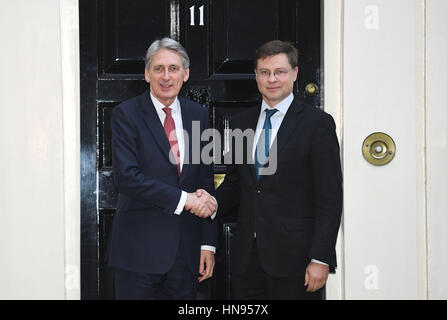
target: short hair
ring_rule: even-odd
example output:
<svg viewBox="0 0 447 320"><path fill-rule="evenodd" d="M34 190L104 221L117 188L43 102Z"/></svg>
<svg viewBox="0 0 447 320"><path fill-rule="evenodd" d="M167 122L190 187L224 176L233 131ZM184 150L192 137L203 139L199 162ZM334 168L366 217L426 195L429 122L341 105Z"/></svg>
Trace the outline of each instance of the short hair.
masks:
<svg viewBox="0 0 447 320"><path fill-rule="evenodd" d="M190 64L190 60L188 55L186 51L182 45L178 42L170 38L166 37L159 40L157 40L152 43L147 50L145 57L145 69L149 69L150 64L152 56L160 49L165 49L172 50L180 54L183 66L184 69L188 69Z"/></svg>
<svg viewBox="0 0 447 320"><path fill-rule="evenodd" d="M298 51L292 43L279 40L273 40L263 44L256 52L254 64L256 70L257 66L258 59L264 59L281 53L285 53L287 55L290 65L294 68L298 66Z"/></svg>

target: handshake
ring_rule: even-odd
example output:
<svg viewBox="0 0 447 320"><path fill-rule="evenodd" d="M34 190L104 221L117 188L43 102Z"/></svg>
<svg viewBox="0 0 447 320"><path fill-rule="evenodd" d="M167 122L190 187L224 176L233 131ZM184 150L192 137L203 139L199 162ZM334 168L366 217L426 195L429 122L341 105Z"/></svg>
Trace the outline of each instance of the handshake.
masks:
<svg viewBox="0 0 447 320"><path fill-rule="evenodd" d="M216 211L217 207L217 203L210 194L206 191L202 189L198 189L195 193L188 193L185 205L185 210L189 211L197 216L202 218L206 218L212 215Z"/></svg>

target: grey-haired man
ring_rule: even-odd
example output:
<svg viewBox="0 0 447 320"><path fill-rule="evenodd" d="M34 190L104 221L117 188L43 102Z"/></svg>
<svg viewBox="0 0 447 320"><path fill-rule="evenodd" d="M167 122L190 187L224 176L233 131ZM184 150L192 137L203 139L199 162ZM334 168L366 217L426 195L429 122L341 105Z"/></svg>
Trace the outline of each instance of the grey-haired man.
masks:
<svg viewBox="0 0 447 320"><path fill-rule="evenodd" d="M115 268L115 291L117 299L195 299L198 283L212 276L217 235L216 223L208 218L216 209L217 204L210 194L214 193L213 166L202 163L193 163L191 157L191 143L185 140L190 136L194 121L200 124L200 133L209 127L208 112L200 104L178 97L181 86L189 79L189 58L183 46L168 37L151 43L146 55L145 79L149 84L149 90L140 95L123 102L114 108L111 123L114 178L119 194L112 230L109 254L109 266Z"/></svg>

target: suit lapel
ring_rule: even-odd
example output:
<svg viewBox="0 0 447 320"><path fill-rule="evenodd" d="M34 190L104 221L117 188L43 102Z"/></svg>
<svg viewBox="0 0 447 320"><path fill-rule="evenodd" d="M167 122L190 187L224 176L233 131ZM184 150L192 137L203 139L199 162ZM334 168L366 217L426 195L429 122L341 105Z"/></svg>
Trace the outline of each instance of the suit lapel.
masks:
<svg viewBox="0 0 447 320"><path fill-rule="evenodd" d="M296 129L302 117L301 111L303 110L303 105L295 98L292 102L289 108L286 113L273 143L272 146L276 145L276 150L277 162L282 150L287 144L292 135ZM260 176L259 181L254 180L259 184L263 182L267 176ZM254 171L254 165L253 167L253 173Z"/></svg>
<svg viewBox="0 0 447 320"><path fill-rule="evenodd" d="M142 102L140 105L144 120L148 126L154 137L157 144L161 150L166 160L170 162L169 157L170 149L171 151L170 145L163 127L161 123L160 119L150 98L149 91L146 91L142 96ZM178 175L178 170L176 165L171 163L172 170Z"/></svg>
<svg viewBox="0 0 447 320"><path fill-rule="evenodd" d="M292 103L287 112L282 122L276 137L273 143L277 143L277 154L279 155L282 149L287 143L291 137L293 132L297 127L302 115L301 112L303 109L303 105L295 98Z"/></svg>
<svg viewBox="0 0 447 320"><path fill-rule="evenodd" d="M187 104L184 100L179 98L179 102L182 116L183 131L187 133L189 136L184 135L184 143L185 147L184 154L184 160L179 182L179 186L186 177L190 167L189 164L191 164L192 158L192 115L188 111Z"/></svg>

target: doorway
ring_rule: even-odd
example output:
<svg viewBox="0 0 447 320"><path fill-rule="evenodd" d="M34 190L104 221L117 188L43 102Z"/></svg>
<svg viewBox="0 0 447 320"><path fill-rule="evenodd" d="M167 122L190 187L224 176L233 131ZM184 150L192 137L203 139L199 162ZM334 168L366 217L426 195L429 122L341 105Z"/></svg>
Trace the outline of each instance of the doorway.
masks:
<svg viewBox="0 0 447 320"><path fill-rule="evenodd" d="M147 47L156 39L167 36L177 40L184 46L191 59L190 78L183 86L180 95L196 101L208 108L212 126L222 132L234 114L258 105L262 101L257 89L253 69L253 60L255 49L265 42L274 39L286 40L295 44L300 52L298 80L293 91L316 107L323 106L322 82L321 9L320 1L310 0L256 0L244 1L222 0L161 0L155 1L135 0L131 2L120 0L79 0L80 29L81 107L81 299L112 299L114 294L113 285L113 273L107 268L105 259L117 195L113 182L110 119L112 109L121 102L147 90L147 84L144 79L144 57ZM231 299L229 283L231 272L228 259L232 236L236 226L234 216L219 221L220 250L216 253L215 276L199 285L198 299ZM216 183L226 169L224 165L215 165Z"/></svg>

